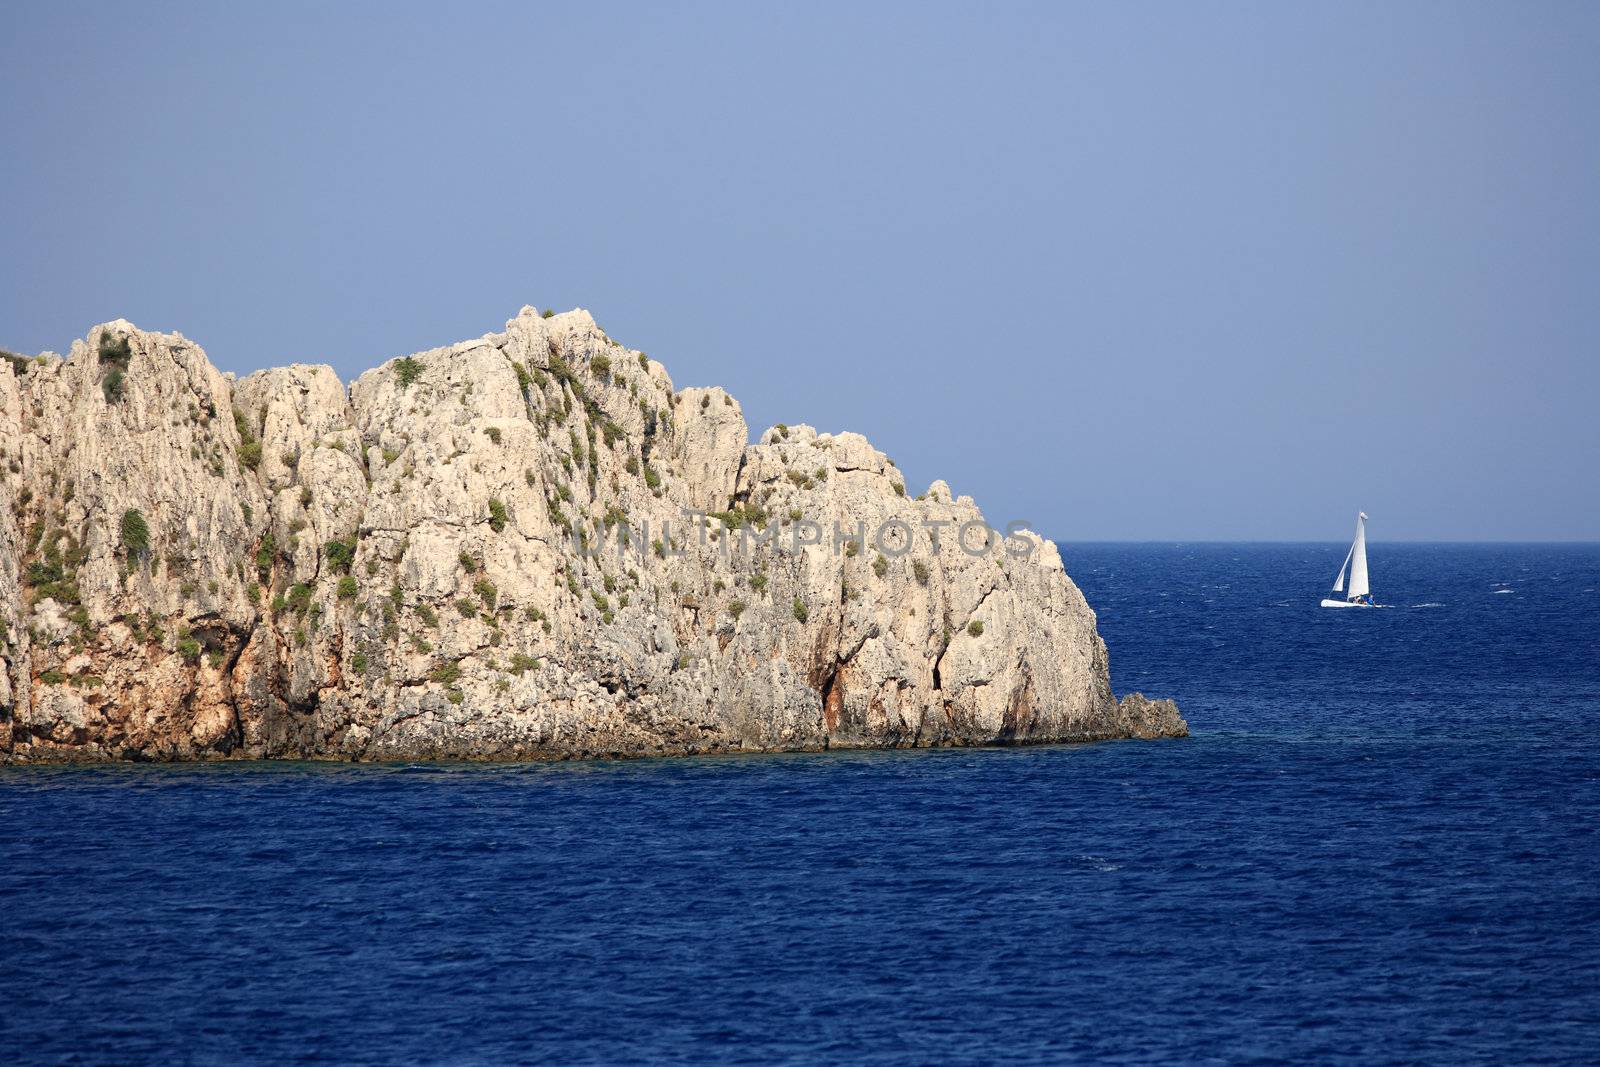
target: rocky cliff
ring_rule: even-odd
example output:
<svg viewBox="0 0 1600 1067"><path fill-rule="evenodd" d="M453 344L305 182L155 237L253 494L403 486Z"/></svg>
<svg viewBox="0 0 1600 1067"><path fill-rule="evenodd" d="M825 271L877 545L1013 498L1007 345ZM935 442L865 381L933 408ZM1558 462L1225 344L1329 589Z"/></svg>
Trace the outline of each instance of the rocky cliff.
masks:
<svg viewBox="0 0 1600 1067"><path fill-rule="evenodd" d="M861 437L779 425L751 440L738 403L720 389L675 389L663 366L611 340L584 311L542 316L527 307L501 333L392 361L344 387L330 367L298 364L231 381L182 335L147 333L122 320L97 327L66 356L0 362L0 761L223 758L504 758L1058 741L1183 735L1187 728L1170 701L1114 700L1094 615L1048 540L988 532L975 505L940 482L913 496L893 463Z"/></svg>

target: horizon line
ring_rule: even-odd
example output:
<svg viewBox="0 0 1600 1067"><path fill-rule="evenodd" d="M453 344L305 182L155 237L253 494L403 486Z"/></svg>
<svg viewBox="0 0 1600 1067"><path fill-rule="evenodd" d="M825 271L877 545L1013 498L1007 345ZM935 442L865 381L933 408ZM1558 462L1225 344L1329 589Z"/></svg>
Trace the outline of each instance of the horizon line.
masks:
<svg viewBox="0 0 1600 1067"><path fill-rule="evenodd" d="M1346 539L1260 538L1244 539L1196 538L1109 538L1101 537L1067 538L1049 535L1051 540L1059 544L1215 545L1338 545L1346 543ZM1369 547L1374 544L1439 545L1559 545L1600 547L1600 539L1551 539L1545 538L1467 539L1389 538L1376 542L1369 541Z"/></svg>

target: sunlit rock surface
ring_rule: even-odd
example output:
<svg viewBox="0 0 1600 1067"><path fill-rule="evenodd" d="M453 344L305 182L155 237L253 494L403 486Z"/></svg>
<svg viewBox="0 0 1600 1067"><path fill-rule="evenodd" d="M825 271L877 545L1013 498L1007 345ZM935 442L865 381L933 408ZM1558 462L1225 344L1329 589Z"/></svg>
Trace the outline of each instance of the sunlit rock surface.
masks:
<svg viewBox="0 0 1600 1067"><path fill-rule="evenodd" d="M778 425L751 441L739 404L718 388L675 390L664 367L610 339L583 310L543 317L527 307L499 333L390 362L343 386L331 368L297 363L231 381L182 335L147 333L122 320L96 327L66 356L0 363L0 761L313 757L342 759L579 757L876 746L992 744L1181 736L1187 729L1171 701L1115 700L1094 616L1051 543L1026 532L986 538L978 508L937 481L920 495L863 436Z"/></svg>

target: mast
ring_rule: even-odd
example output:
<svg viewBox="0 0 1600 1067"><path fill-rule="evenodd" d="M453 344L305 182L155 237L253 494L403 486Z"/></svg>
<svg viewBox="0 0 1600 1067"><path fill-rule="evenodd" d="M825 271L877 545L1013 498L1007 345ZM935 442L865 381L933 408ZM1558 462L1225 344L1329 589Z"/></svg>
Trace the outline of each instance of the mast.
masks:
<svg viewBox="0 0 1600 1067"><path fill-rule="evenodd" d="M1366 515L1362 511L1358 516L1355 536L1350 555L1350 570L1348 594L1351 599L1368 595L1369 591L1365 530Z"/></svg>

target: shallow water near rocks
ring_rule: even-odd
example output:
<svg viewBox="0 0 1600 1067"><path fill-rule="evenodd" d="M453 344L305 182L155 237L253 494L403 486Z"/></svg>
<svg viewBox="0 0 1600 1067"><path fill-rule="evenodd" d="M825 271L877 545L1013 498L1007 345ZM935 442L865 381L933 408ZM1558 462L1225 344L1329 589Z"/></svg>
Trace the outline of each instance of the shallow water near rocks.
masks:
<svg viewBox="0 0 1600 1067"><path fill-rule="evenodd" d="M1296 1060L1425 1063L1594 1062L1600 1045L1600 546L1372 546L1373 590L1386 611L1323 611L1315 607L1347 546L1331 545L1063 546L1068 567L1099 612L1117 688L1177 697L1195 735L1182 741L1017 749L850 753L582 764L377 766L274 764L0 769L0 1048L17 1063L983 1062Z"/></svg>

